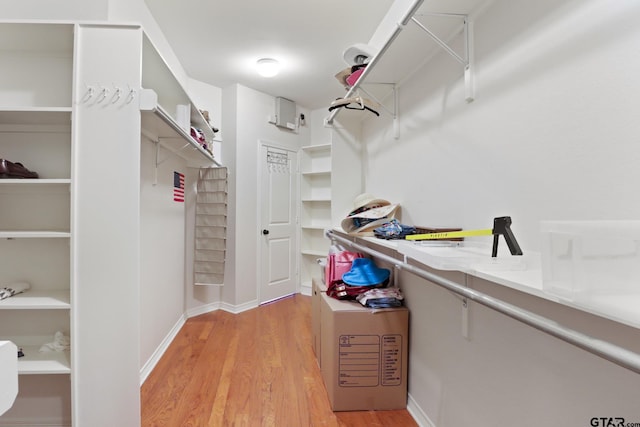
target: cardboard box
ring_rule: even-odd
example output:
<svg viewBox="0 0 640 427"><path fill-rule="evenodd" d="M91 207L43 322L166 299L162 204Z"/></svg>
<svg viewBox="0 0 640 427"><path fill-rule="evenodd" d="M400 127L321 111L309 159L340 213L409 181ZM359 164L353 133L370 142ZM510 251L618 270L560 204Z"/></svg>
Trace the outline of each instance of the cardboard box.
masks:
<svg viewBox="0 0 640 427"><path fill-rule="evenodd" d="M366 308L357 303L337 300L323 293L321 309L321 370L331 406L334 411L366 410L386 410L406 408L407 398L408 335L408 311L405 307L392 309L374 310Z"/></svg>
<svg viewBox="0 0 640 427"><path fill-rule="evenodd" d="M312 281L312 288L311 311L312 321L313 349L317 360L320 367L321 365L321 311L322 295L326 292L326 288L320 280L313 278Z"/></svg>

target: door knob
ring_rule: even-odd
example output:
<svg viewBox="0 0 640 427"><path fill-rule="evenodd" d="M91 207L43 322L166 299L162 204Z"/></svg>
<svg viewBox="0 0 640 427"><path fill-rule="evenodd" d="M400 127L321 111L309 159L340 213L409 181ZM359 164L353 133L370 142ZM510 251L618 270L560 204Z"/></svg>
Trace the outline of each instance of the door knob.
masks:
<svg viewBox="0 0 640 427"><path fill-rule="evenodd" d="M269 230L265 229L263 229L262 232L263 235L267 235L269 234Z"/></svg>

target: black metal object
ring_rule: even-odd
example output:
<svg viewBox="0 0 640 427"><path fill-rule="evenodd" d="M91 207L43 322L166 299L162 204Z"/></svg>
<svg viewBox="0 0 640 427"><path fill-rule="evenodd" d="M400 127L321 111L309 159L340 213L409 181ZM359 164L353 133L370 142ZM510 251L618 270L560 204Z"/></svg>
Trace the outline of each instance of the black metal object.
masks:
<svg viewBox="0 0 640 427"><path fill-rule="evenodd" d="M500 217L494 218L493 235L493 240L492 257L497 257L498 243L500 235L503 235L511 253L511 255L524 255L510 227L512 223L511 217L506 216L504 217Z"/></svg>

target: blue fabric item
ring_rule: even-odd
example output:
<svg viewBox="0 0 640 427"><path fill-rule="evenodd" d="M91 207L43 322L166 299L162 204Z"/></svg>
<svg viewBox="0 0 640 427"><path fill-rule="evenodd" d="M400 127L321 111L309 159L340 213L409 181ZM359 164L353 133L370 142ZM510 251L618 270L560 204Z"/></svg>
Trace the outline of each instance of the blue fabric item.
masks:
<svg viewBox="0 0 640 427"><path fill-rule="evenodd" d="M409 226L401 224L398 220L394 218L387 223L379 227L374 229L374 235L379 238L388 239L404 239L405 235L415 234L417 229L413 226Z"/></svg>
<svg viewBox="0 0 640 427"><path fill-rule="evenodd" d="M353 260L351 268L348 272L343 274L342 280L349 285L356 286L374 286L382 283L388 279L390 275L390 270L377 267L371 259L367 258L358 258Z"/></svg>

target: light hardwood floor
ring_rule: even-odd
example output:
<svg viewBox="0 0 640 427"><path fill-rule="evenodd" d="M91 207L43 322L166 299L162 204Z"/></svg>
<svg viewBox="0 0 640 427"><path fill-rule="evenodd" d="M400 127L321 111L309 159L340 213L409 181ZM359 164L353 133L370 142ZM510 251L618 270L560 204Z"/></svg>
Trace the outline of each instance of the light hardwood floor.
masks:
<svg viewBox="0 0 640 427"><path fill-rule="evenodd" d="M310 296L296 295L235 315L221 310L195 317L188 320L143 385L141 391L143 427L229 426L238 427L376 426L418 426L406 410L389 411L331 412L321 374L312 349Z"/></svg>

